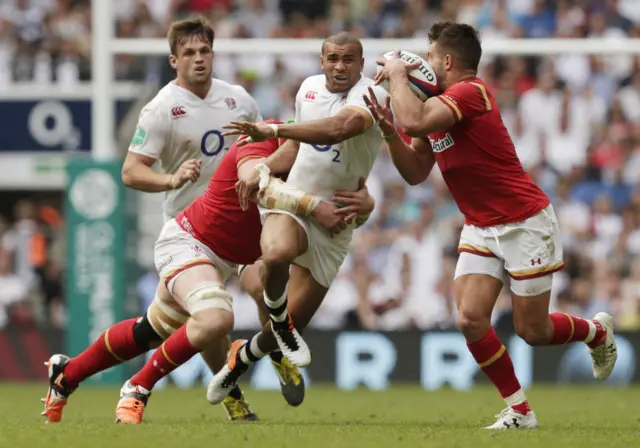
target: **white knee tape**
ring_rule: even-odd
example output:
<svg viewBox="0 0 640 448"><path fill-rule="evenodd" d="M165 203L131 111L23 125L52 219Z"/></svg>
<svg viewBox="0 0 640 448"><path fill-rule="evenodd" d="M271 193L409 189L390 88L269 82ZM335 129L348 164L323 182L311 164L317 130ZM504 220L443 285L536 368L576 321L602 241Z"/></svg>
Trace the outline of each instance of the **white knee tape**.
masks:
<svg viewBox="0 0 640 448"><path fill-rule="evenodd" d="M232 297L224 288L220 283L212 282L203 282L196 286L187 296L185 306L190 315L202 310L215 308L232 311Z"/></svg>
<svg viewBox="0 0 640 448"><path fill-rule="evenodd" d="M516 295L526 297L539 295L549 291L552 286L552 275L548 274L540 277L518 280L511 278L510 287L511 291Z"/></svg>
<svg viewBox="0 0 640 448"><path fill-rule="evenodd" d="M175 310L165 303L156 297L147 310L147 317L152 328L164 339L168 338L172 334L184 324L188 320L189 316L181 313Z"/></svg>

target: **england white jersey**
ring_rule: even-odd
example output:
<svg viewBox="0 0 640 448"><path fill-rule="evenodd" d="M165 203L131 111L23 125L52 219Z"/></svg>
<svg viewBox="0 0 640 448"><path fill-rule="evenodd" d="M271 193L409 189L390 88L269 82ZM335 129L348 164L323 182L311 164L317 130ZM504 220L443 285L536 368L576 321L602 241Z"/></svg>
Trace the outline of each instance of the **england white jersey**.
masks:
<svg viewBox="0 0 640 448"><path fill-rule="evenodd" d="M129 151L159 160L161 169L167 173L175 173L183 162L189 159L202 159L201 177L194 183L188 182L180 189L166 191L163 207L165 221L174 217L196 198L204 193L213 173L237 136L221 136L224 131L222 127L232 121L246 121L253 122L262 121L256 102L243 87L227 83L214 78L208 96L203 99L178 85L173 81L161 89L156 96L140 112L138 124L130 145Z"/></svg>
<svg viewBox="0 0 640 448"><path fill-rule="evenodd" d="M344 190L357 191L359 177L367 178L378 155L383 141L378 125L374 125L361 134L334 145L313 145L301 142L297 157L288 177L287 182L306 192L325 199L330 198L336 190ZM326 118L336 115L344 107L359 107L370 113L362 96L369 95L368 87L372 87L379 103L384 105L388 94L383 88L376 86L373 80L362 75L360 79L348 92L332 93L327 90L325 75L316 75L308 78L303 82L296 97L296 107L295 122L302 122Z"/></svg>

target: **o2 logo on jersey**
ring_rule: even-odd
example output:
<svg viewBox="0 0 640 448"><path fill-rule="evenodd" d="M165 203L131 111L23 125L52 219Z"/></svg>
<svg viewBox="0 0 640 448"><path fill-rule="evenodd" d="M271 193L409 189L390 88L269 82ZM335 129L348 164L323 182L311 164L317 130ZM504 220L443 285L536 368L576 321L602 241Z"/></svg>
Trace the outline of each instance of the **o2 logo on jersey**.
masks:
<svg viewBox="0 0 640 448"><path fill-rule="evenodd" d="M219 154L224 147L224 138L220 132L216 130L208 130L203 136L201 140L200 148L203 154L210 157L217 156L215 155Z"/></svg>
<svg viewBox="0 0 640 448"><path fill-rule="evenodd" d="M338 163L340 163L340 150L335 148L332 149L332 145L311 145L316 151L321 152L326 152L330 150L332 151L334 155L333 156L332 161Z"/></svg>

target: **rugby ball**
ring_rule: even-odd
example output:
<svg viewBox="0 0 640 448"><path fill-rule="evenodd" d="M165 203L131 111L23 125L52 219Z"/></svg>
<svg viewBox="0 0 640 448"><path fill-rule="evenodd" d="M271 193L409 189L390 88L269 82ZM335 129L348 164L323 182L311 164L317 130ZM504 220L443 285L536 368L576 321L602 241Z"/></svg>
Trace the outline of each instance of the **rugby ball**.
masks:
<svg viewBox="0 0 640 448"><path fill-rule="evenodd" d="M420 61L421 65L409 73L408 77L410 84L412 90L421 101L423 101L440 93L437 79L432 67L425 59L411 52L400 50L399 58L410 64ZM384 80L380 85L389 92L389 80ZM388 52L383 55L384 58L391 59L395 52ZM379 73L383 66L379 63L377 70Z"/></svg>

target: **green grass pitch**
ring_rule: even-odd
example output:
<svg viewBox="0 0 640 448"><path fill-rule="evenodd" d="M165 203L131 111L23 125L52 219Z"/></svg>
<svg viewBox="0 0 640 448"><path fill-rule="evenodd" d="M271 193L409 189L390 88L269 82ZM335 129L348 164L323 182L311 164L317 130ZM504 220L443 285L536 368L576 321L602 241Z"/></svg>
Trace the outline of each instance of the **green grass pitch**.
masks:
<svg viewBox="0 0 640 448"><path fill-rule="evenodd" d="M203 389L182 390L171 388L156 392L149 401L142 426L124 426L113 423L115 406L118 398L118 389L81 388L71 397L60 425L45 425L39 414L43 410L39 400L47 388L42 384L17 385L0 383L0 448L41 448L155 447L197 448L224 447L332 448L455 447L518 447L608 448L640 446L640 389L534 387L528 394L542 427L538 430L490 432L481 430L483 425L493 423L492 416L502 409L502 402L495 391L489 388L478 388L468 392L442 391L426 392L416 387L398 387L382 392L361 390L350 392L316 386L309 390L304 403L298 408L288 407L278 392L245 391L254 411L262 418L260 422L230 423L220 407L208 405Z"/></svg>

